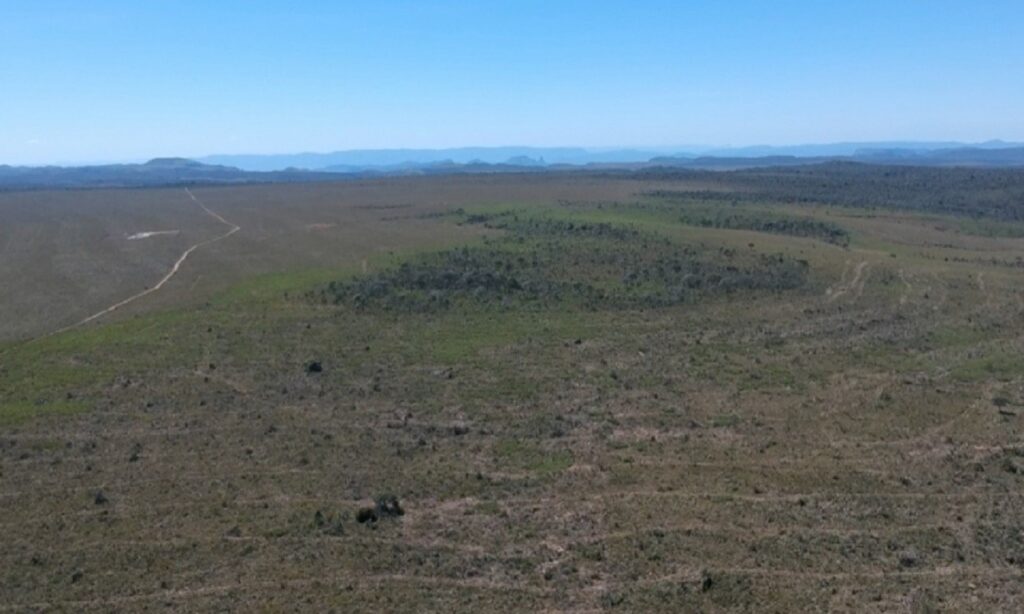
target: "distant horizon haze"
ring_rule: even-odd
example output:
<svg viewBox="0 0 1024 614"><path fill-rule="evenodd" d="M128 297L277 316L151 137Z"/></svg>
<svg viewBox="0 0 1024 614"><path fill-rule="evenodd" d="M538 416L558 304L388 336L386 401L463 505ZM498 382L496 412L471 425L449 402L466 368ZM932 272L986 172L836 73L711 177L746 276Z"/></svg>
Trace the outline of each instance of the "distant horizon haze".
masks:
<svg viewBox="0 0 1024 614"><path fill-rule="evenodd" d="M492 147L363 149L271 154L218 154L199 156L162 155L147 159L35 165L11 165L0 162L0 171L24 178L19 170L58 168L68 169L105 168L114 175L130 168L181 169L191 166L178 161L192 161L209 168L228 167L247 172L269 172L299 170L351 173L372 172L402 173L423 171L444 172L450 163L472 172L474 164L522 167L586 167L590 165L608 165L623 168L638 164L687 164L694 168L729 168L751 164L758 166L799 163L812 164L833 159L875 164L957 165L1000 167L1024 166L1024 144L995 139L979 143L964 143L952 141L920 142L906 141L825 143L786 146L758 145L742 147L720 147L698 146L614 148L550 147L518 146Z"/></svg>
<svg viewBox="0 0 1024 614"><path fill-rule="evenodd" d="M682 156L743 157L788 156L806 157L825 156L848 156L859 150L882 149L890 148L895 149L929 151L945 149L1023 147L1024 143L995 138L977 142L892 140L888 141L799 143L789 144L711 145L648 146L644 145L588 147L570 145L556 146L514 145L481 146L365 148L271 152L226 152L185 155L173 153L131 158L76 160L59 160L35 163L19 163L0 159L0 166L15 166L38 167L47 166L76 167L127 164L139 164L158 159L187 159L209 164L223 164L253 170L265 170L285 168L271 163L264 168L232 162L243 159L326 158L356 154L372 157L378 153L385 161L366 163L381 166L406 162L451 160L463 163L478 159L483 162L498 163L518 155L531 155L545 157L546 152L584 152L597 160L611 162L641 162L655 156ZM572 161L556 155L554 159L544 159L548 163L586 164L586 160ZM452 155L453 153L478 150L487 153L476 156ZM435 156L423 156L423 152L434 152ZM632 154L622 157L615 156L623 153ZM406 152L417 154L403 157Z"/></svg>
<svg viewBox="0 0 1024 614"><path fill-rule="evenodd" d="M75 164L139 161L152 158L401 148L432 149L529 143L537 147L687 151L826 143L904 141L981 143L994 138L1024 142L1024 24L1024 3L1009 0L824 3L808 0L711 2L567 0L556 3L528 0L479 3L390 0L374 3L271 0L155 3L108 0L89 2L0 0L0 164Z"/></svg>

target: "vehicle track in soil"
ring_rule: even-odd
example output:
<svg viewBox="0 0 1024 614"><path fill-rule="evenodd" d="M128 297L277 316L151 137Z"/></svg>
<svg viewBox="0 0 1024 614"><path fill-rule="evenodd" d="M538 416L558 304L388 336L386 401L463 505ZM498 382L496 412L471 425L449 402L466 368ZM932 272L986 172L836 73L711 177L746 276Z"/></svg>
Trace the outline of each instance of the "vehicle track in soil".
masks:
<svg viewBox="0 0 1024 614"><path fill-rule="evenodd" d="M186 249L173 265L171 269L153 286L118 302L73 324L64 327L53 332L49 336L73 329L98 319L140 299L159 290L178 273L181 267L192 253L202 247L209 245L227 238L241 230L239 226L232 223L210 209L203 203L186 187L184 190L191 200L209 215L221 223L230 227L227 232L216 237L199 242Z"/></svg>

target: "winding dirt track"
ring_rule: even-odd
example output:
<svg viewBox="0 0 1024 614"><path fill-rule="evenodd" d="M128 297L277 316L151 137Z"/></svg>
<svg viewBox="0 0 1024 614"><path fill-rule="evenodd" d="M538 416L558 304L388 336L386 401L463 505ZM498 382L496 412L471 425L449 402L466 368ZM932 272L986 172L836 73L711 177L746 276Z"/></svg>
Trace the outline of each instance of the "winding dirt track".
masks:
<svg viewBox="0 0 1024 614"><path fill-rule="evenodd" d="M226 233L190 246L177 260L167 274L153 286L145 290L120 301L75 323L60 329L50 334L56 334L88 323L110 313L162 288L179 270L190 254L200 248L229 237L241 229L207 207L187 188L183 188L192 201L205 211L209 215L230 228Z"/></svg>
<svg viewBox="0 0 1024 614"><path fill-rule="evenodd" d="M851 292L855 292L855 296L859 297L863 289L864 280L863 275L868 263L866 259L855 266L853 278L848 283L844 283L843 279L845 279L846 271L843 272L843 277L838 284L827 290L827 298L828 302L832 302L841 297Z"/></svg>

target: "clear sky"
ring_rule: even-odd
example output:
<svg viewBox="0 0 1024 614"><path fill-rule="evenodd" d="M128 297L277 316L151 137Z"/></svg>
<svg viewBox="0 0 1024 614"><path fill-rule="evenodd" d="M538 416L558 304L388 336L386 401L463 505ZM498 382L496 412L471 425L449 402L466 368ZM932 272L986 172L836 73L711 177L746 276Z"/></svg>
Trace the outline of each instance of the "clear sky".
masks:
<svg viewBox="0 0 1024 614"><path fill-rule="evenodd" d="M141 159L161 155L195 156L213 153L278 153L364 148L500 145L659 146L689 144L733 145L882 140L1024 140L1024 0L811 0L607 1L597 0L286 2L215 0L0 0L0 163L82 162Z"/></svg>

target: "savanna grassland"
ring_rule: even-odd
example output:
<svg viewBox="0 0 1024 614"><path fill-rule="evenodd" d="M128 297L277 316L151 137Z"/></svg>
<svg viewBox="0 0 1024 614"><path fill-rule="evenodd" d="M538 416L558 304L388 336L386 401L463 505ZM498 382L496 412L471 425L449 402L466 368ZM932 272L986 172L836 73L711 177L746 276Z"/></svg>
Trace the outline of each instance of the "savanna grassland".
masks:
<svg viewBox="0 0 1024 614"><path fill-rule="evenodd" d="M1024 321L1021 171L930 171L846 166L731 173L672 172L439 177L193 189L198 201L241 230L196 250L162 289L92 322L51 334L155 282L185 249L224 231L180 189L38 192L1 194L0 409L0 609L18 611L286 610L339 611L1015 611L1024 599ZM181 231L127 243L125 234L161 230Z"/></svg>

